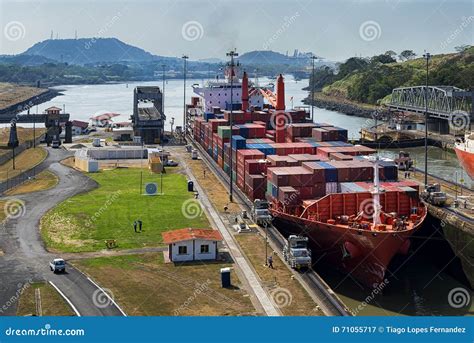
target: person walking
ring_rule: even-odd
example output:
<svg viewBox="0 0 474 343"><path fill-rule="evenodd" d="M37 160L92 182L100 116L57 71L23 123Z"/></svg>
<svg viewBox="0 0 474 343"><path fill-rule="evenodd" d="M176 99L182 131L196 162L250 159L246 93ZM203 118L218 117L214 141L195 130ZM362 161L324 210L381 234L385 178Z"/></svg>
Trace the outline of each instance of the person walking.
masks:
<svg viewBox="0 0 474 343"><path fill-rule="evenodd" d="M268 257L268 266L269 268L274 269L273 264L273 259L271 255Z"/></svg>
<svg viewBox="0 0 474 343"><path fill-rule="evenodd" d="M133 224L134 230L136 234L137 232L137 221L135 220Z"/></svg>

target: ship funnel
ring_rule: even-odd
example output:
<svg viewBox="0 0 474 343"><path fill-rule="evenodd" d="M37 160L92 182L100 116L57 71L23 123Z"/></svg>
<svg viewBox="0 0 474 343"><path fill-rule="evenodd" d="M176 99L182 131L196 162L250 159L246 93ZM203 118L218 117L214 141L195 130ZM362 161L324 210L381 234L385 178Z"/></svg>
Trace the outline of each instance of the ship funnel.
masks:
<svg viewBox="0 0 474 343"><path fill-rule="evenodd" d="M247 111L249 107L249 98L248 81L248 77L246 72L244 71L242 79L242 111L247 112Z"/></svg>
<svg viewBox="0 0 474 343"><path fill-rule="evenodd" d="M284 80L282 74L280 74L277 80L277 85L276 104L276 110L285 110L285 99Z"/></svg>

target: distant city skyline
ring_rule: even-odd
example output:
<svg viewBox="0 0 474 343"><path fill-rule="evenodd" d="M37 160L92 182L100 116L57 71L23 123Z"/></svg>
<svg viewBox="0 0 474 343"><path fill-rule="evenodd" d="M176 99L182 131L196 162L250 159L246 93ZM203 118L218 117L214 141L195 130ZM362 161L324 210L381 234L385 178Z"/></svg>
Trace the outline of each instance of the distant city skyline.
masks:
<svg viewBox="0 0 474 343"><path fill-rule="evenodd" d="M292 55L295 49L301 52L312 52L329 60L341 61L353 56L370 56L392 50L398 53L405 49L414 50L419 56L425 49L433 54L453 52L456 46L473 44L474 30L474 2L469 0L335 0L331 1L301 0L290 1L276 0L232 0L169 0L107 1L11 0L0 0L0 54L20 54L35 43L51 38L74 38L113 37L157 55L180 57L184 53L194 60L212 58L225 59L226 51L236 48L239 53L255 50L271 50Z"/></svg>

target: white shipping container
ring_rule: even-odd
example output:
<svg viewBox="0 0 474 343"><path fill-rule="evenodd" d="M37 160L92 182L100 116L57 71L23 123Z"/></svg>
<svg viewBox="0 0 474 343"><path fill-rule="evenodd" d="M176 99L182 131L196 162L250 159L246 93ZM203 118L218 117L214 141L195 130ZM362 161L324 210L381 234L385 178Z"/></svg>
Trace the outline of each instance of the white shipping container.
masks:
<svg viewBox="0 0 474 343"><path fill-rule="evenodd" d="M337 193L338 193L338 183L336 182L327 182L326 185L326 194Z"/></svg>

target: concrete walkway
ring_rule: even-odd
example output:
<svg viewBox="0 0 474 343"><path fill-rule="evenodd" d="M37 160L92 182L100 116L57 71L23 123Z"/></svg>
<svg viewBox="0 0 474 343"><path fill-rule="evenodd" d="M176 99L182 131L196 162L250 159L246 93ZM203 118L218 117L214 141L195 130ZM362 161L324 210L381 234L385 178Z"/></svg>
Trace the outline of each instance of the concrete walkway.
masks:
<svg viewBox="0 0 474 343"><path fill-rule="evenodd" d="M179 160L190 180L192 180L199 193L200 200L204 208L222 235L228 247L230 253L233 259L243 274L252 290L262 307L267 316L280 316L281 314L263 288L255 272L239 248L231 232L232 229L225 225L223 221L210 202L205 191L201 188L190 169L178 153L177 155Z"/></svg>

